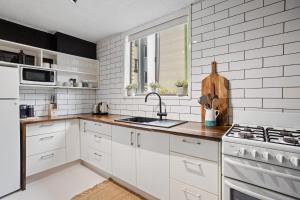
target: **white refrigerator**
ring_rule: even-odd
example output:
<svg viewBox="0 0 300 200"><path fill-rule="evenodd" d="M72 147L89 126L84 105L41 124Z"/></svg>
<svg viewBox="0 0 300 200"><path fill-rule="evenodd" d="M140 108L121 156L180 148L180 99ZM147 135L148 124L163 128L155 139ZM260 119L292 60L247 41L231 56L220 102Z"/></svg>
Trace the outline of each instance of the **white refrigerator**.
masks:
<svg viewBox="0 0 300 200"><path fill-rule="evenodd" d="M20 133L19 110L19 71L17 66L0 66L0 198L8 194L20 189Z"/></svg>

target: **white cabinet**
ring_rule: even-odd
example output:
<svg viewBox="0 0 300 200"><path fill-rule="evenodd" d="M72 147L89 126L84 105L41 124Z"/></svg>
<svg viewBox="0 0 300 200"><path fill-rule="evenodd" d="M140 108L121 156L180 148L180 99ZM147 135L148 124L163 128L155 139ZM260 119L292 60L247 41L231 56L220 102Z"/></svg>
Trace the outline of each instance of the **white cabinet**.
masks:
<svg viewBox="0 0 300 200"><path fill-rule="evenodd" d="M89 121L85 120L80 120L80 127L81 131L80 135L81 151L81 159L86 162L98 168L107 173L111 173L111 136L111 125L107 124Z"/></svg>
<svg viewBox="0 0 300 200"><path fill-rule="evenodd" d="M155 132L144 131L121 127L117 126L113 126L112 131L112 171L114 176L146 192L155 197L163 200L165 199L169 199L169 135Z"/></svg>
<svg viewBox="0 0 300 200"><path fill-rule="evenodd" d="M170 196L172 200L182 199L180 200L189 199L201 199L214 200L221 199L221 183L220 146L220 142L206 140L202 139L178 136L171 136L170 143L170 179L171 183Z"/></svg>
<svg viewBox="0 0 300 200"><path fill-rule="evenodd" d="M112 174L116 177L134 186L136 186L136 158L135 151L136 153L135 142L135 134L133 129L117 126L113 126L112 129Z"/></svg>
<svg viewBox="0 0 300 200"><path fill-rule="evenodd" d="M137 186L142 190L162 200L169 199L169 135L155 132L150 132L146 131L136 130L136 134L137 146L136 151L137 173Z"/></svg>
<svg viewBox="0 0 300 200"><path fill-rule="evenodd" d="M66 144L67 158L67 162L70 162L81 159L80 158L80 135L79 120L75 119L76 120L67 120L66 123Z"/></svg>
<svg viewBox="0 0 300 200"><path fill-rule="evenodd" d="M19 75L19 69L16 67L4 67L0 66L0 86L1 84L0 91L0 99L3 98L7 99L7 98L11 99L15 98L19 98L19 78L18 73Z"/></svg>

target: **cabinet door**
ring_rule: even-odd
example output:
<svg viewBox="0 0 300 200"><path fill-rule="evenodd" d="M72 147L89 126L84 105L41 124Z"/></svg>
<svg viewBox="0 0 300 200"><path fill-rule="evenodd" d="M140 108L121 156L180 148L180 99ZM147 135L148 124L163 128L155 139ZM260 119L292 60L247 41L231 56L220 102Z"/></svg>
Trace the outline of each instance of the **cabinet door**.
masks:
<svg viewBox="0 0 300 200"><path fill-rule="evenodd" d="M162 200L166 200L169 199L169 135L155 132L151 132L136 130L137 140L137 148L136 152L137 166L137 186L142 190Z"/></svg>
<svg viewBox="0 0 300 200"><path fill-rule="evenodd" d="M79 124L79 120L75 119L77 120L67 120L66 123L66 140L67 158L67 162L75 161L76 160L80 159L80 141Z"/></svg>
<svg viewBox="0 0 300 200"><path fill-rule="evenodd" d="M112 174L116 177L134 186L136 186L136 170L135 151L136 153L135 146L135 135L134 130L127 128L117 126L113 126L112 129Z"/></svg>
<svg viewBox="0 0 300 200"><path fill-rule="evenodd" d="M0 86L1 84L0 91L0 99L3 98L11 99L12 98L19 98L19 68L7 67L0 66Z"/></svg>

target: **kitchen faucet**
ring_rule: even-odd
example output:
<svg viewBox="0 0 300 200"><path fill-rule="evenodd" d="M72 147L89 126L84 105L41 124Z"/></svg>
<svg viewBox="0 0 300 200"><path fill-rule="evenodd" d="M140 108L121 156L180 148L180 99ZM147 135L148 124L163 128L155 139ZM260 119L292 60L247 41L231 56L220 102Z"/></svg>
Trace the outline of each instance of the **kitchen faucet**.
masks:
<svg viewBox="0 0 300 200"><path fill-rule="evenodd" d="M153 95L151 94L156 95L157 95L159 99L159 113L158 111L157 116L159 116L159 117L161 121L163 116L167 116L167 113L165 109L165 112L162 112L162 104L161 97L158 93L154 92L151 92L147 94L145 98L145 103L147 102L148 96Z"/></svg>

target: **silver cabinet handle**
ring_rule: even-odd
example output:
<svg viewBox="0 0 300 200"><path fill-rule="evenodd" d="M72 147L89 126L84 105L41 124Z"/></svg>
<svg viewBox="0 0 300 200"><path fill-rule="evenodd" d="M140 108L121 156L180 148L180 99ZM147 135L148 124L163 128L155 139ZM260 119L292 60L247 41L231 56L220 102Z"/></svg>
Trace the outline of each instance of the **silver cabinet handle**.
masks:
<svg viewBox="0 0 300 200"><path fill-rule="evenodd" d="M43 137L38 140L42 141L49 140L54 138L54 136L49 136L47 137Z"/></svg>
<svg viewBox="0 0 300 200"><path fill-rule="evenodd" d="M133 138L134 140L133 136L134 138L134 132L129 133L131 134L130 139L131 140L130 143L132 147L134 145Z"/></svg>
<svg viewBox="0 0 300 200"><path fill-rule="evenodd" d="M184 163L198 166L200 167L202 165L199 163L195 163L187 160L183 160Z"/></svg>
<svg viewBox="0 0 300 200"><path fill-rule="evenodd" d="M100 142L102 138L103 137L97 136L99 135L94 135L94 138L96 142Z"/></svg>
<svg viewBox="0 0 300 200"><path fill-rule="evenodd" d="M43 156L41 156L40 159L43 160L49 159L53 157L54 157L55 154L53 153Z"/></svg>
<svg viewBox="0 0 300 200"><path fill-rule="evenodd" d="M200 200L202 199L200 194L196 194L186 189L183 189L182 191L187 194L189 194L196 197Z"/></svg>
<svg viewBox="0 0 300 200"><path fill-rule="evenodd" d="M102 124L96 123L93 125L98 126L102 126Z"/></svg>
<svg viewBox="0 0 300 200"><path fill-rule="evenodd" d="M185 139L182 139L182 142L193 144L201 145L199 144L201 144L200 141L194 142L189 141Z"/></svg>
<svg viewBox="0 0 300 200"><path fill-rule="evenodd" d="M86 132L86 122L84 122L83 132Z"/></svg>
<svg viewBox="0 0 300 200"><path fill-rule="evenodd" d="M43 127L47 127L55 125L52 123L48 123L50 124L42 124L40 125L41 129Z"/></svg>
<svg viewBox="0 0 300 200"><path fill-rule="evenodd" d="M140 133L137 133L137 147L140 148L141 147L140 142Z"/></svg>
<svg viewBox="0 0 300 200"><path fill-rule="evenodd" d="M93 154L99 157L104 156L99 154L97 154L99 153L95 153Z"/></svg>

